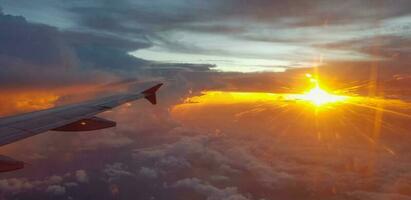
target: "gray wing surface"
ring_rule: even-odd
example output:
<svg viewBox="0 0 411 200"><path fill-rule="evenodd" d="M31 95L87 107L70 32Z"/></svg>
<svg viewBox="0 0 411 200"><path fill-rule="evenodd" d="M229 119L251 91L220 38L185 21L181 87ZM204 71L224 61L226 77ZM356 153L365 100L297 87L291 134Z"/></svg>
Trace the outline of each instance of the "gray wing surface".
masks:
<svg viewBox="0 0 411 200"><path fill-rule="evenodd" d="M0 146L12 143L25 138L33 136L38 134L74 123L84 119L92 118L97 114L111 109L125 103L133 101L138 99L145 98L153 104L156 104L156 91L160 88L162 84L158 84L153 87L140 93L134 94L120 94L100 99L77 104L59 107L10 117L0 118Z"/></svg>

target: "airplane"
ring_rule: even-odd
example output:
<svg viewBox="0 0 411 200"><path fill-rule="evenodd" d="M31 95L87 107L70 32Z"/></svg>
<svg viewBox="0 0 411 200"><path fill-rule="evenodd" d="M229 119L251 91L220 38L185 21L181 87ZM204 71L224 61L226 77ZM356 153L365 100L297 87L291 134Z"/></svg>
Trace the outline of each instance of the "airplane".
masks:
<svg viewBox="0 0 411 200"><path fill-rule="evenodd" d="M0 118L0 146L8 144L48 131L74 132L81 131L90 131L108 128L116 126L116 122L97 117L95 115L106 111L123 104L129 102L144 98L154 105L157 103L156 96L156 91L164 84L160 83L140 93L131 93L119 94L95 100L59 107L8 117ZM7 172L17 170L24 168L25 163L5 156L0 156L0 172Z"/></svg>

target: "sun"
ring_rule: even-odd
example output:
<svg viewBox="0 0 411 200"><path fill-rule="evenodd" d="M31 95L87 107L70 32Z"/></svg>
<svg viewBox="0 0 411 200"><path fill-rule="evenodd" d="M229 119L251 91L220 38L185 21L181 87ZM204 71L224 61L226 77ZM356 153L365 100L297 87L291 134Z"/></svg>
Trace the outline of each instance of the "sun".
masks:
<svg viewBox="0 0 411 200"><path fill-rule="evenodd" d="M312 103L317 106L320 106L326 104L333 103L345 100L346 98L345 96L341 96L333 94L332 94L321 88L318 80L314 78L313 78L311 74L306 74L306 77L309 78L310 82L314 84L316 86L315 87L301 95L299 98L300 99L311 102Z"/></svg>
<svg viewBox="0 0 411 200"><path fill-rule="evenodd" d="M302 99L313 103L314 105L319 106L330 103L332 103L345 100L346 97L342 96L335 95L328 92L324 90L318 85L315 86L317 87L315 87L301 96Z"/></svg>

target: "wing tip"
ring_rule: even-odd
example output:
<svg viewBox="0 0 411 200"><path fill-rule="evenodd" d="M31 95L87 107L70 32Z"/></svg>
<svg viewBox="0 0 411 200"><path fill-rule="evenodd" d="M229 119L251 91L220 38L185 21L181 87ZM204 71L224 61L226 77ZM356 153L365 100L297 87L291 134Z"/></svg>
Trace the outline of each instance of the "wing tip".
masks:
<svg viewBox="0 0 411 200"><path fill-rule="evenodd" d="M146 99L151 103L151 104L156 105L157 103L156 93L159 88L164 84L162 83L160 83L142 92L142 94L144 94Z"/></svg>

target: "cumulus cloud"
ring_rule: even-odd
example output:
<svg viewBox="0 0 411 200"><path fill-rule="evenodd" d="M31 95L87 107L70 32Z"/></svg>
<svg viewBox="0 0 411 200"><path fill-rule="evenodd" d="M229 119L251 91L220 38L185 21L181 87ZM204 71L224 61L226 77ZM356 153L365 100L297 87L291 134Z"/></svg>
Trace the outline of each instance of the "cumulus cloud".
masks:
<svg viewBox="0 0 411 200"><path fill-rule="evenodd" d="M205 136L199 136L197 137L183 137L177 143L161 146L144 149L136 149L134 155L135 159L146 159L155 161L155 165L161 168L167 169L168 168L178 168L183 169L192 167L191 161L194 157L198 161L207 162L211 162L208 164L215 164L223 162L227 159L219 152L214 149L208 149L209 138Z"/></svg>
<svg viewBox="0 0 411 200"><path fill-rule="evenodd" d="M75 173L76 180L81 183L89 182L88 181L89 179L87 174L85 170L77 170Z"/></svg>
<svg viewBox="0 0 411 200"><path fill-rule="evenodd" d="M207 200L247 200L248 198L238 193L237 189L234 187L229 187L221 189L218 188L211 185L207 183L202 182L200 179L194 178L190 178L186 179L180 180L173 184L172 186L178 188L190 188L203 195L207 196Z"/></svg>
<svg viewBox="0 0 411 200"><path fill-rule="evenodd" d="M33 184L23 179L11 178L13 179L4 179L0 180L0 188L4 191L19 192L23 190L33 189Z"/></svg>
<svg viewBox="0 0 411 200"><path fill-rule="evenodd" d="M128 137L123 135L120 135L115 132L109 131L104 131L103 129L103 133L99 133L98 137L97 137L93 135L78 135L79 139L75 141L77 146L78 146L78 150L88 150L97 149L103 147L108 147L117 148L126 146L132 144L134 141Z"/></svg>
<svg viewBox="0 0 411 200"><path fill-rule="evenodd" d="M114 180L120 179L122 177L127 176L134 176L134 173L127 170L125 165L122 163L115 163L111 164L107 164L103 170L103 171L108 177L108 181L111 182Z"/></svg>
<svg viewBox="0 0 411 200"><path fill-rule="evenodd" d="M26 191L39 187L42 187L50 185L57 185L63 182L64 178L61 176L56 175L52 175L52 176L46 178L42 180L31 180L24 178L16 178L4 179L0 180L0 187L3 191L7 191L15 193Z"/></svg>
<svg viewBox="0 0 411 200"><path fill-rule="evenodd" d="M272 167L263 162L249 152L248 146L246 146L240 142L238 144L221 138L206 137L202 135L201 136L189 137L183 137L176 143L149 149L138 149L134 155L136 159L144 159L151 160L155 159L154 166L155 166L166 171L173 169L189 169L199 167L199 165L207 165L210 169L221 170L222 173L239 172L238 170L245 171L255 174L262 185L269 187L280 187L292 183L294 179L292 175L280 170L276 170ZM220 142L224 143L225 145L218 143Z"/></svg>
<svg viewBox="0 0 411 200"><path fill-rule="evenodd" d="M74 182L68 182L63 185L67 188L76 187L78 186L78 183Z"/></svg>
<svg viewBox="0 0 411 200"><path fill-rule="evenodd" d="M0 180L0 195L4 195L1 197L16 198L20 195L25 195L29 193L37 194L42 193L48 193L54 195L60 196L66 194L67 191L72 188L76 188L80 183L84 183L89 181L89 178L85 170L78 170L73 173L68 172L68 173L60 175L54 175L41 179L17 178L6 178Z"/></svg>
<svg viewBox="0 0 411 200"><path fill-rule="evenodd" d="M139 172L139 174L148 178L157 178L157 176L158 176L156 171L152 169L146 167L142 167Z"/></svg>
<svg viewBox="0 0 411 200"><path fill-rule="evenodd" d="M2 87L9 89L19 87L34 87L34 86L50 88L52 83L56 86L66 86L70 84L93 83L100 80L98 78L110 78L110 75L102 72L94 71L82 71L85 73L79 73L79 60L75 51L63 35L57 28L46 25L35 24L28 22L25 18L11 15L0 14L1 33L0 40L3 44L0 48L0 58L1 72L0 79ZM91 73L95 78L86 80L84 77L90 77Z"/></svg>
<svg viewBox="0 0 411 200"><path fill-rule="evenodd" d="M349 197L354 199L369 200L387 200L385 199L394 200L407 200L411 199L411 197L409 196L402 195L398 194L382 193L369 192L359 191L355 191L348 194Z"/></svg>
<svg viewBox="0 0 411 200"><path fill-rule="evenodd" d="M47 187L46 192L49 193L50 193L54 195L64 195L66 192L66 188L62 186L58 185L51 185Z"/></svg>

